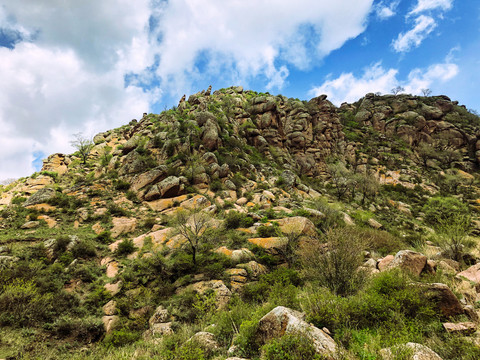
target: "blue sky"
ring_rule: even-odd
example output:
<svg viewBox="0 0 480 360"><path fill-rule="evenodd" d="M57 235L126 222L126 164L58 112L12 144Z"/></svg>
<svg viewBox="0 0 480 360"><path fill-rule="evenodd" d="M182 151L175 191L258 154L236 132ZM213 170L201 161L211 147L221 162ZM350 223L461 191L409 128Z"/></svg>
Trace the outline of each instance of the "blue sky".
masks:
<svg viewBox="0 0 480 360"><path fill-rule="evenodd" d="M25 176L39 169L41 157L57 152L72 152L70 141L74 133L82 132L86 136L122 125L146 112L158 112L177 103L182 95L194 93L212 85L214 89L240 84L248 89L306 99L325 93L337 105L344 101L354 102L368 92L389 93L392 88L401 85L407 93L420 94L421 89L428 88L435 94L445 94L472 109L480 111L479 83L480 79L480 3L476 0L298 0L168 0L102 0L65 1L61 0L0 0L0 173L0 179Z"/></svg>

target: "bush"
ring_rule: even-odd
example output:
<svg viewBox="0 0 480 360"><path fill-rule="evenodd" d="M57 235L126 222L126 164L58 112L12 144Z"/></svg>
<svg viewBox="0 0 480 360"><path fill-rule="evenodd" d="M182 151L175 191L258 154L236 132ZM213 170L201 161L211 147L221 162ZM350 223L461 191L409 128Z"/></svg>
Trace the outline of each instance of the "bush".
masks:
<svg viewBox="0 0 480 360"><path fill-rule="evenodd" d="M96 255L96 251L94 243L90 240L84 240L77 243L73 246L71 251L73 256L76 258L86 258L95 257Z"/></svg>
<svg viewBox="0 0 480 360"><path fill-rule="evenodd" d="M236 211L229 211L225 218L225 220L224 225L226 229L236 229L240 227L247 228L253 225L254 221L251 217L246 214L240 213Z"/></svg>
<svg viewBox="0 0 480 360"><path fill-rule="evenodd" d="M341 228L328 231L326 235L327 245L321 243L316 239L311 239L305 242L300 251L299 257L306 277L326 287L336 294L343 296L350 295L358 291L365 282L367 278L367 274L359 268L363 261L362 251L365 246L361 238L358 238L356 229L348 228Z"/></svg>
<svg viewBox="0 0 480 360"><path fill-rule="evenodd" d="M81 319L77 319L66 316L62 316L53 323L52 328L52 332L59 338L69 338L82 343L90 343L98 341L104 333L104 330L102 322L99 318L93 317L89 317Z"/></svg>
<svg viewBox="0 0 480 360"><path fill-rule="evenodd" d="M135 342L141 338L141 334L138 332L132 331L128 329L118 329L120 330L115 330L105 336L103 342L106 346L111 347L118 347L127 345Z"/></svg>
<svg viewBox="0 0 480 360"><path fill-rule="evenodd" d="M128 255L132 253L136 250L136 248L133 242L133 240L129 239L124 239L123 241L119 243L115 253L118 256L124 256Z"/></svg>
<svg viewBox="0 0 480 360"><path fill-rule="evenodd" d="M108 230L106 230L97 235L96 240L101 243L104 244L110 244L113 240L111 236L111 232Z"/></svg>
<svg viewBox="0 0 480 360"><path fill-rule="evenodd" d="M263 238L272 237L278 236L278 227L273 225L269 226L259 226L257 229L257 235Z"/></svg>
<svg viewBox="0 0 480 360"><path fill-rule="evenodd" d="M269 360L300 360L309 359L316 360L325 359L321 355L317 354L311 339L301 334L287 334L282 337L277 339L274 339L269 343L262 347L262 352L263 354L262 359Z"/></svg>

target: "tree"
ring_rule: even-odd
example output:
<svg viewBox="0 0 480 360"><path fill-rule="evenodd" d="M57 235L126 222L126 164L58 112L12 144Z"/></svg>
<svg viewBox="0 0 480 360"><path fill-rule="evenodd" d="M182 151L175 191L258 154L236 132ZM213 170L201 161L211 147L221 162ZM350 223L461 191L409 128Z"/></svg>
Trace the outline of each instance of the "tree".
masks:
<svg viewBox="0 0 480 360"><path fill-rule="evenodd" d="M357 181L357 188L362 195L362 206L365 202L366 198L375 198L379 188L379 184L376 178L371 174L366 173L358 174Z"/></svg>
<svg viewBox="0 0 480 360"><path fill-rule="evenodd" d="M203 212L200 208L196 207L194 209L189 211L185 210L181 210L177 211L172 222L172 225L175 233L182 235L187 241L187 246L191 253L193 265L196 266L197 262L196 256L201 247L207 242L208 238L207 239L209 225L211 218L208 214Z"/></svg>
<svg viewBox="0 0 480 360"><path fill-rule="evenodd" d="M406 90L404 88L400 86L396 86L395 88L391 89L391 92L395 95L400 94L398 93L402 92Z"/></svg>
<svg viewBox="0 0 480 360"><path fill-rule="evenodd" d="M94 145L93 141L83 136L82 133L77 133L72 136L76 139L70 141L70 143L73 147L77 149L77 151L82 159L84 165L85 165L88 157Z"/></svg>
<svg viewBox="0 0 480 360"><path fill-rule="evenodd" d="M350 181L352 177L352 173L348 170L343 162L338 161L338 162L332 164L328 164L328 171L330 175L332 181L336 189L337 197L339 200L346 194L348 190L351 186L351 182Z"/></svg>
<svg viewBox="0 0 480 360"><path fill-rule="evenodd" d="M421 91L423 95L424 96L426 97L431 95L432 91L428 88L424 88L422 89L421 90Z"/></svg>

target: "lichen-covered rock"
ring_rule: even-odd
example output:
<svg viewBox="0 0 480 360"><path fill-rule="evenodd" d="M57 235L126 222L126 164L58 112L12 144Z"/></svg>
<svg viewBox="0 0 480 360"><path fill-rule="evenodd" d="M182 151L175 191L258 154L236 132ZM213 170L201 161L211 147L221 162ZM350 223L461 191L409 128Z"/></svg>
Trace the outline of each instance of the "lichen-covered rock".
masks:
<svg viewBox="0 0 480 360"><path fill-rule="evenodd" d="M294 333L303 335L309 338L312 342L317 352L322 355L332 359L337 350L337 346L334 340L322 330L304 321L304 314L299 312L279 305L259 320L256 337L259 344L264 344L275 338L278 338L286 334Z"/></svg>
<svg viewBox="0 0 480 360"><path fill-rule="evenodd" d="M44 188L39 190L34 194L27 199L23 204L23 206L27 207L33 205L44 203L45 203L52 199L56 196L55 190L50 188Z"/></svg>
<svg viewBox="0 0 480 360"><path fill-rule="evenodd" d="M420 253L409 250L402 250L397 253L392 261L388 264L387 269L398 268L407 271L416 276L419 276L425 266L427 261L427 257Z"/></svg>

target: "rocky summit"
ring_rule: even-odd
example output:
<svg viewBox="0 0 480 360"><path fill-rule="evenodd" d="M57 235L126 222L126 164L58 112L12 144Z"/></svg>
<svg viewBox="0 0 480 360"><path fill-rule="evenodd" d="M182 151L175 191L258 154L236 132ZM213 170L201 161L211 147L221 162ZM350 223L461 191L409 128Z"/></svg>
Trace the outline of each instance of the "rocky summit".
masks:
<svg viewBox="0 0 480 360"><path fill-rule="evenodd" d="M479 359L480 252L478 247L480 230L480 117L446 96L379 95L369 94L352 104L333 105L324 95L305 101L232 87L214 91L210 89L181 99L178 105L159 114L144 114L142 118L89 139L78 135L72 142L76 153L49 155L39 172L0 187L0 358L13 359L356 359Z"/></svg>

